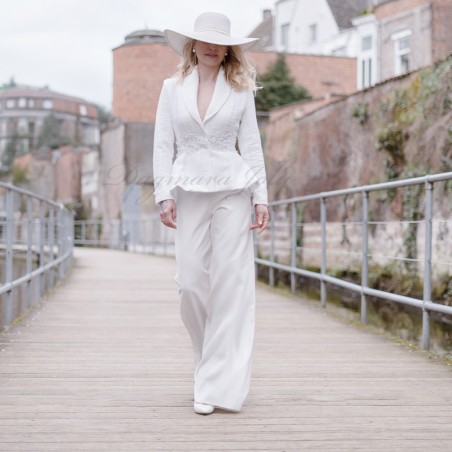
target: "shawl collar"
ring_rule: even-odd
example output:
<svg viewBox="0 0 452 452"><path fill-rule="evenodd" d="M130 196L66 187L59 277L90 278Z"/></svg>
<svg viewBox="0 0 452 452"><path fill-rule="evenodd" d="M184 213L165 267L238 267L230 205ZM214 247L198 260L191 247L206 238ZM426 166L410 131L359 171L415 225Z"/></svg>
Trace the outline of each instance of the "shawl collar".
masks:
<svg viewBox="0 0 452 452"><path fill-rule="evenodd" d="M194 119L203 126L205 122L209 120L214 115L215 115L227 99L231 91L231 87L226 80L224 73L224 69L221 67L218 74L212 98L205 115L204 121L201 120L197 104L197 98L199 82L199 75L196 67L186 78L183 83L183 96L186 107Z"/></svg>

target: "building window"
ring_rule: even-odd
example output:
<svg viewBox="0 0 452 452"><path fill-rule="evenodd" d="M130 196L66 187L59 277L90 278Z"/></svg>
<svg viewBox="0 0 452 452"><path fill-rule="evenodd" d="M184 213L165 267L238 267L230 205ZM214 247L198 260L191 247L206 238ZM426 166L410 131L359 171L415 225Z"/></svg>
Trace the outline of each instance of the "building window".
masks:
<svg viewBox="0 0 452 452"><path fill-rule="evenodd" d="M363 59L361 63L361 73L362 87L363 89L366 85L365 86L366 74L366 61Z"/></svg>
<svg viewBox="0 0 452 452"><path fill-rule="evenodd" d="M6 107L7 109L11 109L15 108L16 104L16 103L15 99L7 99L6 102Z"/></svg>
<svg viewBox="0 0 452 452"><path fill-rule="evenodd" d="M408 72L410 67L409 62L409 55L410 53L409 38L407 37L396 41L396 48L397 62L396 66L397 74L402 74Z"/></svg>
<svg viewBox="0 0 452 452"><path fill-rule="evenodd" d="M27 104L26 98L19 98L18 101L18 107L21 108L25 108Z"/></svg>
<svg viewBox="0 0 452 452"><path fill-rule="evenodd" d="M28 120L25 118L19 118L18 121L18 126L17 126L19 134L24 135L28 135Z"/></svg>
<svg viewBox="0 0 452 452"><path fill-rule="evenodd" d="M28 107L30 108L34 108L34 99L28 99Z"/></svg>
<svg viewBox="0 0 452 452"><path fill-rule="evenodd" d="M309 27L309 34L310 44L314 44L317 43L318 37L318 28L317 24L311 24Z"/></svg>
<svg viewBox="0 0 452 452"><path fill-rule="evenodd" d="M366 36L361 39L361 51L367 51L372 49L372 36Z"/></svg>
<svg viewBox="0 0 452 452"><path fill-rule="evenodd" d="M394 69L395 75L401 75L410 71L410 55L411 51L410 44L410 40L411 30L405 30L405 31L397 33L392 36L394 43Z"/></svg>
<svg viewBox="0 0 452 452"><path fill-rule="evenodd" d="M285 47L289 46L288 45L288 37L290 24L288 23L281 25L281 45Z"/></svg>
<svg viewBox="0 0 452 452"><path fill-rule="evenodd" d="M372 85L372 59L370 58L365 58L361 60L361 89L368 87Z"/></svg>
<svg viewBox="0 0 452 452"><path fill-rule="evenodd" d="M336 56L346 56L347 52L347 50L345 46L337 48L332 51L332 54Z"/></svg>
<svg viewBox="0 0 452 452"><path fill-rule="evenodd" d="M1 138L6 136L7 134L7 122L5 119L4 121L0 121L0 151L2 150L1 143Z"/></svg>
<svg viewBox="0 0 452 452"><path fill-rule="evenodd" d="M53 107L53 101L51 100L47 99L43 101L43 108L46 109L52 109Z"/></svg>
<svg viewBox="0 0 452 452"><path fill-rule="evenodd" d="M360 50L359 59L361 62L361 66L359 80L359 88L362 89L369 87L373 84L372 64L373 56L373 39L372 35L361 36L360 45Z"/></svg>
<svg viewBox="0 0 452 452"><path fill-rule="evenodd" d="M87 115L87 109L85 105L80 105L79 108L80 115L85 116Z"/></svg>
<svg viewBox="0 0 452 452"><path fill-rule="evenodd" d="M271 43L271 37L269 35L265 35L260 38L261 40L261 46L264 48Z"/></svg>
<svg viewBox="0 0 452 452"><path fill-rule="evenodd" d="M29 122L28 123L28 148L31 149L29 150L34 149L34 143L35 127L35 123L31 121Z"/></svg>

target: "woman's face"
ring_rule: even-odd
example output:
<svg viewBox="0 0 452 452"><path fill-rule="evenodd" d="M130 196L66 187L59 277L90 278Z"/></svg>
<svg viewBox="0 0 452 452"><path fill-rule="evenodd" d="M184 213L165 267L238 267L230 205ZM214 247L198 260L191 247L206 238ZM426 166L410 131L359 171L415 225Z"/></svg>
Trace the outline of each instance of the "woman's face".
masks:
<svg viewBox="0 0 452 452"><path fill-rule="evenodd" d="M223 45L213 44L200 41L196 41L194 45L195 52L198 59L198 64L212 67L219 66L222 62L227 51L227 46Z"/></svg>

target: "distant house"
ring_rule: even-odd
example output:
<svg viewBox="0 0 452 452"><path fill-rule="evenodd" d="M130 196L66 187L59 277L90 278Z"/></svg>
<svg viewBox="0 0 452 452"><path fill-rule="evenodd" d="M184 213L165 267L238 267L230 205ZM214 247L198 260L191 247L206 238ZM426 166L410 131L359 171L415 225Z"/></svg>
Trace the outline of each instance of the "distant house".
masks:
<svg viewBox="0 0 452 452"><path fill-rule="evenodd" d="M52 149L44 146L38 150L23 155L14 159L14 167L20 167L26 171L26 180L19 184L35 193L58 202L78 207L83 205L86 213L91 214L96 213L98 208L98 183L99 153L95 150L85 147L77 147L66 145Z"/></svg>
<svg viewBox="0 0 452 452"><path fill-rule="evenodd" d="M275 3L274 14L274 50L281 52L312 54L323 54L356 57L356 33L351 20L368 7L368 0L318 0L314 2L310 0L280 0Z"/></svg>
<svg viewBox="0 0 452 452"><path fill-rule="evenodd" d="M262 20L257 27L253 29L249 35L251 37L259 38L259 42L253 47L253 51L274 51L274 41L273 37L274 31L274 24L273 22L274 18L270 9L263 9L263 16Z"/></svg>
<svg viewBox="0 0 452 452"><path fill-rule="evenodd" d="M367 14L354 19L353 23L357 32L358 46L357 56L358 60L358 88L363 88L395 76L429 65L446 56L452 52L452 2L448 0L387 0L379 3Z"/></svg>
<svg viewBox="0 0 452 452"><path fill-rule="evenodd" d="M261 30L265 30L265 36L271 36L271 42L267 42L263 49L289 53L333 55L353 57L357 58L356 88L362 89L389 78L429 65L452 52L452 0L318 0L314 2L307 0L278 0L271 15L268 11L263 20L250 35L260 36ZM268 30L269 22L268 17L272 17L273 29L271 34Z"/></svg>
<svg viewBox="0 0 452 452"><path fill-rule="evenodd" d="M0 169L6 170L4 152L13 150L16 157L36 149L41 145L60 146L62 142L48 143L42 143L42 136L50 122L53 129L53 134L60 137L66 143L81 146L86 146L98 149L100 138L99 122L96 106L82 99L55 92L48 89L26 86L14 86L4 89L0 89L0 161L4 165ZM15 157L11 155L11 160Z"/></svg>

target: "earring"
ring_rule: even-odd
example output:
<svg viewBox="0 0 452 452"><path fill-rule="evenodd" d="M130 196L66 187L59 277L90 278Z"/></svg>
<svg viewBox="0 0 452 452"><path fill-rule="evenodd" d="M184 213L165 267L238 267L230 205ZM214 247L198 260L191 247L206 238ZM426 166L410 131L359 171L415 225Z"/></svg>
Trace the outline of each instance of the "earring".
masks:
<svg viewBox="0 0 452 452"><path fill-rule="evenodd" d="M194 49L193 47L192 52L195 53L195 48Z"/></svg>
<svg viewBox="0 0 452 452"><path fill-rule="evenodd" d="M225 55L226 56L229 54L226 52Z"/></svg>

